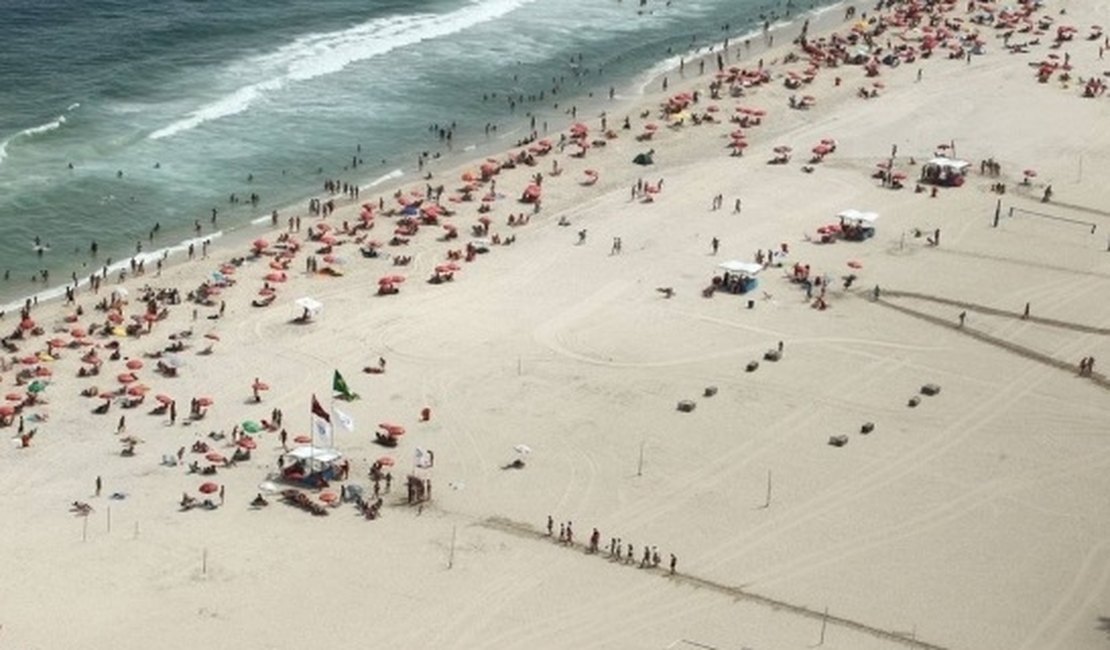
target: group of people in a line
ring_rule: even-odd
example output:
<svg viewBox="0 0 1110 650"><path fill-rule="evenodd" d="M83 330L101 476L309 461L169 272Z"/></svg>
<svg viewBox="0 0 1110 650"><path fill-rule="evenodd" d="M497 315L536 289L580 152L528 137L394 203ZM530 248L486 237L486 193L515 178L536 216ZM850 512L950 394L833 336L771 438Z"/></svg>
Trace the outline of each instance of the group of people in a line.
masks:
<svg viewBox="0 0 1110 650"><path fill-rule="evenodd" d="M635 546L630 542L626 543L620 538L611 536L608 547L607 558L618 563L629 564L637 563ZM657 547L644 545L638 564L639 568L659 568L662 563L662 558ZM573 522L559 523L558 542L568 546L574 546L574 539ZM586 554L598 554L600 550L601 534L595 526L591 533L586 546ZM673 576L676 572L677 558L675 554L669 553L668 573ZM554 536L555 519L549 514L546 525L546 534L549 538Z"/></svg>

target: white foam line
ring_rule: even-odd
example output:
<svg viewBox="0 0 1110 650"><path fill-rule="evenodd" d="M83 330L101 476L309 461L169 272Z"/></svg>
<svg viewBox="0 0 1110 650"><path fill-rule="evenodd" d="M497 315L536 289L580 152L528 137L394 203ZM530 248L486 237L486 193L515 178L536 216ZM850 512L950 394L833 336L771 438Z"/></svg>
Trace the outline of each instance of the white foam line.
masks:
<svg viewBox="0 0 1110 650"><path fill-rule="evenodd" d="M400 169L396 169L372 181L368 185L368 187L374 187L390 180L402 177L404 172Z"/></svg>
<svg viewBox="0 0 1110 650"><path fill-rule="evenodd" d="M151 133L148 137L155 140L173 136L193 129L202 124L246 111L259 98L289 84L339 72L354 63L373 58L403 47L453 34L499 18L535 0L473 0L469 5L446 14L413 14L377 18L345 30L303 36L270 54L249 59L232 66L229 75L236 78L252 78L267 77L262 81L242 87L194 111L187 116Z"/></svg>

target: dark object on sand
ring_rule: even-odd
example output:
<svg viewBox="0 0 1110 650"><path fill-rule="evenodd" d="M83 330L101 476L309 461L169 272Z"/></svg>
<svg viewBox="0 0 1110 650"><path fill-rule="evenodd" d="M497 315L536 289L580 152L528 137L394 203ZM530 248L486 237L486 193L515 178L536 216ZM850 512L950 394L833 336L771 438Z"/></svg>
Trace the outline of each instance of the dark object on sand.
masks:
<svg viewBox="0 0 1110 650"><path fill-rule="evenodd" d="M759 361L752 361L747 364L746 369L747 372L752 372L758 369L759 365Z"/></svg>
<svg viewBox="0 0 1110 650"><path fill-rule="evenodd" d="M920 402L920 397L918 396L914 396L909 400L908 405L908 406L912 407L916 407Z"/></svg>
<svg viewBox="0 0 1110 650"><path fill-rule="evenodd" d="M939 385L934 384L930 383L923 386L920 391L923 395L930 396L934 396L940 393L940 389Z"/></svg>
<svg viewBox="0 0 1110 650"><path fill-rule="evenodd" d="M867 434L871 433L874 429L874 422L865 422L861 427L861 434Z"/></svg>
<svg viewBox="0 0 1110 650"><path fill-rule="evenodd" d="M525 468L525 462L519 458L501 467L502 470L519 469Z"/></svg>
<svg viewBox="0 0 1110 650"><path fill-rule="evenodd" d="M704 389L704 397L711 397L716 395L719 389L715 386L709 386Z"/></svg>
<svg viewBox="0 0 1110 650"><path fill-rule="evenodd" d="M838 435L836 436L831 436L828 441L829 445L837 447L842 447L848 443L848 435Z"/></svg>
<svg viewBox="0 0 1110 650"><path fill-rule="evenodd" d="M764 357L763 355L764 360L769 361L776 362L781 359L781 353L776 349L772 349L765 352Z"/></svg>
<svg viewBox="0 0 1110 650"><path fill-rule="evenodd" d="M633 162L635 164L644 166L653 164L653 160L654 150L651 150L645 153L641 153L634 157Z"/></svg>
<svg viewBox="0 0 1110 650"><path fill-rule="evenodd" d="M692 412L696 407L696 403L691 400L680 400L677 406L677 410L681 412Z"/></svg>

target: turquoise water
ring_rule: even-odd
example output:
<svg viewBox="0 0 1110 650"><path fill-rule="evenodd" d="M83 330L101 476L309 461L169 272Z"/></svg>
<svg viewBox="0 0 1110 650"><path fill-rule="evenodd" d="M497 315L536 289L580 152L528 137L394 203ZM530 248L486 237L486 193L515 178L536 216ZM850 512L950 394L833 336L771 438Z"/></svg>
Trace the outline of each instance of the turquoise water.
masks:
<svg viewBox="0 0 1110 650"><path fill-rule="evenodd" d="M440 151L459 158L468 147L518 139L528 131L528 112L562 125L566 107L606 96L611 85L623 96L638 92L636 80L665 58L754 29L764 20L813 6L754 0L569 0L167 0L137 3L120 0L7 0L0 31L0 224L0 270L12 273L0 286L0 304L45 288L30 277L49 269L51 286L67 281L73 272L83 279L111 258L118 261L133 255L140 240L146 254L190 238L199 219L204 235L241 226L291 204L300 210L328 177L364 183L400 169L414 171L418 151ZM429 126L454 124L452 153ZM506 98L513 94L525 100L511 109ZM486 123L498 124L496 134L486 135ZM244 200L254 192L260 198L255 206ZM99 255L88 252L95 240Z"/></svg>

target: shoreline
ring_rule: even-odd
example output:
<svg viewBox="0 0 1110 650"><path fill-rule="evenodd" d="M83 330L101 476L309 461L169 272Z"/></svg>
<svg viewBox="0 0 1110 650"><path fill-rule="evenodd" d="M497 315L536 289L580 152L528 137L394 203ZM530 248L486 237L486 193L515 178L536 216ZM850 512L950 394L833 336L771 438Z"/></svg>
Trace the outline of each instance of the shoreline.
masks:
<svg viewBox="0 0 1110 650"><path fill-rule="evenodd" d="M538 137L561 133L575 121L592 122L603 114L622 113L631 115L648 103L646 97L665 94L658 86L663 78L678 71L681 59L687 58L687 64L710 60L726 41L733 47L751 38L751 51L737 58L727 54L725 59L737 64L749 58L791 46L790 40L769 46L756 18L755 27L675 55L668 54L644 70L629 77L618 87L614 100L603 99L603 87L586 88L571 101L576 105L581 101L581 109L576 120L562 110L560 120L549 122L547 132L537 126ZM455 150L445 150L439 159L428 158L422 173L403 164L377 176L359 177L355 182L363 190L372 189L384 195L390 194L406 185L425 182L422 174L432 171L435 181L441 179L440 174L477 166L485 157L501 155L519 147L505 145L516 136L528 136L529 110L518 115L518 128L506 131L484 141L476 140ZM209 257L232 255L260 234L259 228L272 232L269 214L250 218L244 218L214 231L191 236L152 250L111 259L105 286L112 286L111 276L130 269L132 260L152 265L160 258L164 258L164 269L190 261L184 256L191 242L198 246L210 239ZM75 286L71 280L41 289L19 292L11 299L0 299L0 321L6 315L18 312L29 300L36 304L63 299L67 288ZM809 18L833 15L837 9L849 6L867 6L863 0L834 0L829 5L799 11L796 15L771 24L768 34L788 29ZM319 191L307 195L296 202L275 208L279 215L277 232L284 232L284 223L290 216L311 217L303 213L308 200L337 198L337 209L352 206L353 200ZM101 257L98 267L88 267L90 272L78 275L75 289L79 291L89 286L89 276L100 274L105 266ZM31 271L36 276L42 267L12 271L16 277ZM687 83L696 78L696 74L688 78L679 73L676 83ZM142 277L148 282L156 277L149 268ZM817 33L831 25L812 25ZM87 251L73 251L73 256L88 255Z"/></svg>

